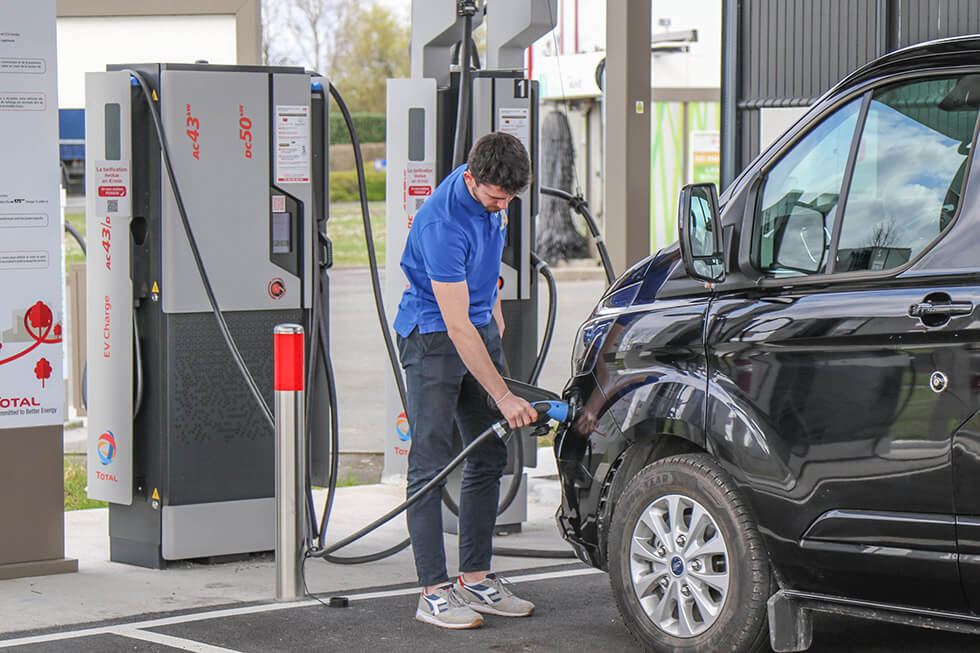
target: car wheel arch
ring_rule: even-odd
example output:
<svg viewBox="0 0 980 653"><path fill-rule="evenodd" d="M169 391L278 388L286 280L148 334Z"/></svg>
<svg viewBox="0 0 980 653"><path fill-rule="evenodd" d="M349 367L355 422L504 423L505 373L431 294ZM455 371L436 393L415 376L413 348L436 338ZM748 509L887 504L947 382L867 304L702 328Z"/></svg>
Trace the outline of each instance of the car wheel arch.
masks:
<svg viewBox="0 0 980 653"><path fill-rule="evenodd" d="M689 453L707 453L695 441L673 433L653 432L634 429L627 439L632 443L624 449L610 466L602 485L598 514L599 549L603 568L606 569L608 564L608 535L616 503L634 476L651 463L670 456Z"/></svg>

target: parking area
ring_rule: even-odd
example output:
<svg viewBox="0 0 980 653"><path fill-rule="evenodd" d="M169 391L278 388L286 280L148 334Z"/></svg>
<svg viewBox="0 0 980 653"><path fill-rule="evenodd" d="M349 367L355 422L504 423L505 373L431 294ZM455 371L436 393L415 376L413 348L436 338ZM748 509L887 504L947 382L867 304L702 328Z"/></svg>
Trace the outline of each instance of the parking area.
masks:
<svg viewBox="0 0 980 653"><path fill-rule="evenodd" d="M514 571L510 578L519 594L537 603L536 613L529 619L488 618L483 628L465 631L446 631L416 622L413 618L418 589L407 585L358 589L343 593L350 599L348 608L331 608L322 604L332 595L324 594L297 603L260 603L165 615L142 616L131 619L0 636L0 649L14 653L51 653L69 650L84 653L197 651L203 653L229 653L350 650L373 651L462 650L526 652L553 652L574 650L631 652L644 650L630 637L617 612L606 575L578 564ZM977 641L974 637L887 624L820 616L816 617L813 653L957 652L976 649Z"/></svg>

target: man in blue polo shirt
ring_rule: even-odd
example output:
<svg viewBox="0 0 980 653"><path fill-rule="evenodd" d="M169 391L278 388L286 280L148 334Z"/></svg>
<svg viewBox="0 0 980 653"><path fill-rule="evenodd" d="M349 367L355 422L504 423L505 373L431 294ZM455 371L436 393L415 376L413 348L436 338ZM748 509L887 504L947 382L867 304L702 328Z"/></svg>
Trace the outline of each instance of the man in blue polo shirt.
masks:
<svg viewBox="0 0 980 653"><path fill-rule="evenodd" d="M406 375L408 417L412 434L407 477L408 497L436 476L452 458L453 420L457 422L465 446L498 419L487 407L483 390L491 396L512 429L528 425L538 417L529 403L511 393L501 375L503 367L501 340L505 327L497 291L501 257L506 235L506 206L530 183L530 157L517 137L496 131L476 141L465 164L449 174L421 207L411 228L400 264L410 282L402 297L395 322L401 361ZM483 625L481 613L508 616L529 616L535 605L517 597L490 569L500 479L507 461L506 445L496 436L486 441L465 460L459 504L459 577L453 584L447 573L443 536L440 490L434 489L407 510L407 521L422 592L415 618L445 628L471 628Z"/></svg>

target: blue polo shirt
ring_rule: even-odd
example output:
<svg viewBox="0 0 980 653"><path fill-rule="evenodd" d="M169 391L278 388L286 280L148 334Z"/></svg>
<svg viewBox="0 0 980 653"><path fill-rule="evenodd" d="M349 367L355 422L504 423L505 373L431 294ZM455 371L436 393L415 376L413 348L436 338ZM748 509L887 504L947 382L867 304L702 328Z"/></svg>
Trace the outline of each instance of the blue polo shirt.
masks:
<svg viewBox="0 0 980 653"><path fill-rule="evenodd" d="M496 300L501 257L506 235L500 212L488 212L470 193L463 178L464 164L452 172L441 182L419 210L410 229L400 264L410 285L403 293L394 323L395 332L406 338L416 326L422 334L447 330L432 290L432 282L467 282L470 297L469 318L476 327L486 326L492 320L492 309Z"/></svg>

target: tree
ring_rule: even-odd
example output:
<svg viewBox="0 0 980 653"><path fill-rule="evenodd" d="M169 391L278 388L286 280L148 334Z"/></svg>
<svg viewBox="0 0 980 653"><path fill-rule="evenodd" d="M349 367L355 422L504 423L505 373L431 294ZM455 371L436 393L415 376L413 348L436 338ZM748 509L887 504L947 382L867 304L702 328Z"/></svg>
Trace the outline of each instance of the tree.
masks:
<svg viewBox="0 0 980 653"><path fill-rule="evenodd" d="M294 40L293 45L298 56L288 57L314 71L326 74L326 65L334 57L346 35L343 30L348 11L355 11L359 5L358 1L348 2L341 0L289 0L286 10L285 24Z"/></svg>
<svg viewBox="0 0 980 653"><path fill-rule="evenodd" d="M367 4L356 2L350 4L341 26L343 44L336 49L329 72L332 81L342 93L346 102L352 111L384 113L386 109L386 79L409 76L409 48L410 30L407 25L402 25L393 12L372 2Z"/></svg>
<svg viewBox="0 0 980 653"><path fill-rule="evenodd" d="M587 239L576 229L571 217L571 207L565 200L542 194L535 250L540 257L550 264L569 259L584 258L589 255ZM547 115L541 126L541 168L539 175L541 185L571 192L574 178L574 154L571 131L566 117L562 112L553 111Z"/></svg>
<svg viewBox="0 0 980 653"><path fill-rule="evenodd" d="M274 0L261 0L260 12L261 28L261 52L263 65L275 65L277 56L276 51L281 21L281 3Z"/></svg>

